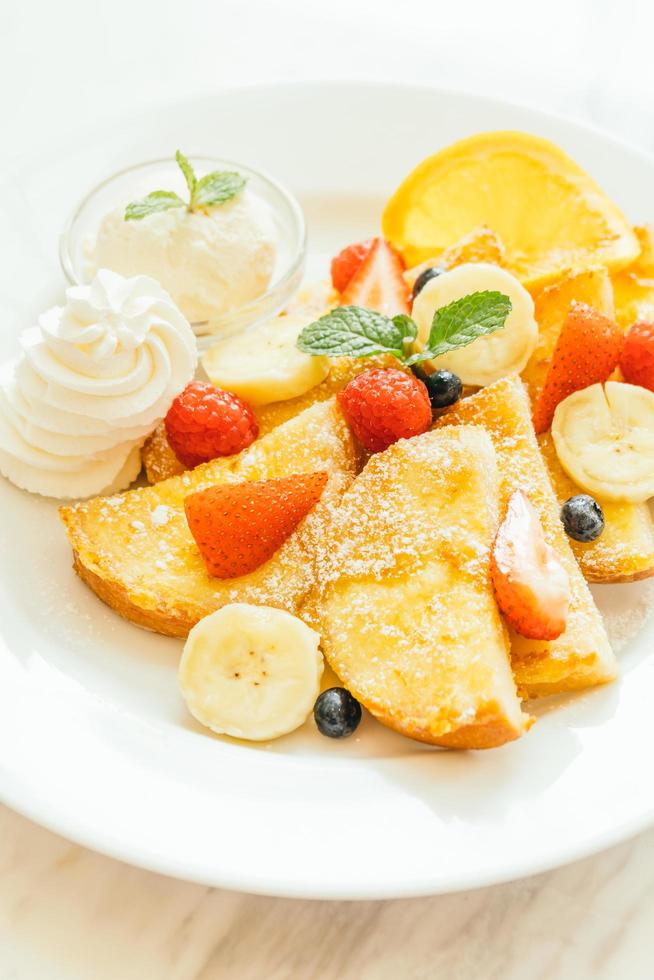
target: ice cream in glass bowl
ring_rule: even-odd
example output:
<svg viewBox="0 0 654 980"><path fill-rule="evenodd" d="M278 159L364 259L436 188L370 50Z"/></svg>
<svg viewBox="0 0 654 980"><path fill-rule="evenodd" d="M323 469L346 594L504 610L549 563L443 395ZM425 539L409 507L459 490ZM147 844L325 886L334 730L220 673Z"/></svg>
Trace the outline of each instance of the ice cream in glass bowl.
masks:
<svg viewBox="0 0 654 980"><path fill-rule="evenodd" d="M192 325L201 345L242 330L280 310L298 288L303 274L306 246L306 230L302 210L293 196L274 179L241 164L217 158L184 156L178 151L175 158L147 162L121 171L94 188L75 209L61 237L60 256L65 275L72 284L88 283L99 269L108 268L125 276L148 275L159 282Z"/></svg>

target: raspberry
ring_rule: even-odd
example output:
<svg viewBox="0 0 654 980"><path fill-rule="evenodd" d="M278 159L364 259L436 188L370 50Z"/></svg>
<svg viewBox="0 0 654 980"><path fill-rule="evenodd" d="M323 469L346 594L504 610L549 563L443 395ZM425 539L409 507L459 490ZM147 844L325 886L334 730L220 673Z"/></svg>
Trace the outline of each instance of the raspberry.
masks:
<svg viewBox="0 0 654 980"><path fill-rule="evenodd" d="M178 458L188 469L219 456L228 456L240 452L252 443L258 434L258 425L252 409L236 395L202 382L191 382L173 402L165 419L166 434L171 447Z"/></svg>
<svg viewBox="0 0 654 980"><path fill-rule="evenodd" d="M188 525L202 555L209 575L219 578L232 578L247 575L269 560L318 501L327 481L327 472L321 471L270 480L215 486L188 496L184 503Z"/></svg>
<svg viewBox="0 0 654 980"><path fill-rule="evenodd" d="M638 321L632 325L626 335L624 346L620 362L620 366L624 377L627 382L654 391L654 322Z"/></svg>
<svg viewBox="0 0 654 980"><path fill-rule="evenodd" d="M369 370L354 378L337 396L340 405L356 437L366 449L372 452L382 451L401 438L408 438L425 432L431 425L432 415L429 397L425 384L413 375L394 368Z"/></svg>

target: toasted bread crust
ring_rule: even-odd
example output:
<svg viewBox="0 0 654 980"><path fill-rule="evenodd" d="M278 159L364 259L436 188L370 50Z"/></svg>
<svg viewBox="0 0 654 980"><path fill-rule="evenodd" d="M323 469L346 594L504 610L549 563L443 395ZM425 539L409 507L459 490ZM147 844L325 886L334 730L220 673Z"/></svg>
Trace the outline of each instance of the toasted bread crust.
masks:
<svg viewBox="0 0 654 980"><path fill-rule="evenodd" d="M554 548L567 573L571 591L571 599L566 630L558 639L549 642L529 639L513 634L511 648L513 671L519 688L527 697L539 697L550 694L579 689L613 680L617 674L617 664L599 613L575 559L560 521L558 504L533 429L530 404L525 387L517 375L499 381L455 405L438 421L437 426L468 424L483 426L492 438L497 454L504 505L514 490L521 489L529 496L539 515L547 540Z"/></svg>
<svg viewBox="0 0 654 980"><path fill-rule="evenodd" d="M499 515L498 478L493 447L486 433L473 427L459 427L398 442L385 452L373 456L338 506L323 552L320 580L304 611L321 633L323 650L330 665L346 686L379 721L401 734L433 745L474 749L490 748L518 738L529 726L531 720L521 712L508 656L508 637L495 604L490 579L490 548Z"/></svg>
<svg viewBox="0 0 654 980"><path fill-rule="evenodd" d="M145 629L164 635L175 637L186 637L195 622L192 616L184 615L179 609L172 612L162 607L145 608L133 601L128 590L120 582L103 578L84 564L77 552L73 550L73 566L80 579L107 605L124 618Z"/></svg>
<svg viewBox="0 0 654 980"><path fill-rule="evenodd" d="M197 621L229 602L240 601L279 607L296 614L315 581L317 548L334 508L355 474L359 459L351 434L334 403L315 406L233 458L214 461L152 487L139 488L120 495L83 502L60 510L74 552L74 567L84 582L112 609L141 627L168 635L184 637ZM270 560L241 579L219 580L209 576L184 517L184 498L193 492L220 483L274 478L319 469L328 470L329 478L320 500Z"/></svg>

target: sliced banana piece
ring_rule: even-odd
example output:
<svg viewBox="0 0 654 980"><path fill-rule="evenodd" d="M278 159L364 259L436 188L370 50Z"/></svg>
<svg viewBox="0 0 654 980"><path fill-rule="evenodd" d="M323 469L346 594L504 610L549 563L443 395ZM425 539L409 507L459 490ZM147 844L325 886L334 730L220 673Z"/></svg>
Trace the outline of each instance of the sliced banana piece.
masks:
<svg viewBox="0 0 654 980"><path fill-rule="evenodd" d="M319 694L323 663L318 634L290 613L276 608L234 602L201 620L190 632L184 648L178 675L181 692L190 711L200 723L217 733L255 741L273 739L296 729L305 722Z"/></svg>
<svg viewBox="0 0 654 980"><path fill-rule="evenodd" d="M503 328L491 334L480 337L467 346L425 363L430 370L446 369L457 374L465 385L484 387L509 374L522 372L537 344L538 330L534 315L534 304L530 295L517 279L505 270L488 263L465 263L430 280L415 299L412 312L419 329L416 349L421 349L428 340L434 314L436 310L470 293L489 290L502 292L511 299L512 309Z"/></svg>
<svg viewBox="0 0 654 980"><path fill-rule="evenodd" d="M601 500L636 503L643 502L654 496L654 393L644 388L624 383L610 381L603 384L595 384L570 395L557 405L552 425L553 442L562 467L579 486Z"/></svg>
<svg viewBox="0 0 654 980"><path fill-rule="evenodd" d="M310 355L299 350L296 345L297 338L308 322L306 316L280 315L250 332L229 338L209 348L202 358L202 364L211 382L217 386L236 394L254 406L290 399L303 394L324 380L330 369L330 361L328 357Z"/></svg>

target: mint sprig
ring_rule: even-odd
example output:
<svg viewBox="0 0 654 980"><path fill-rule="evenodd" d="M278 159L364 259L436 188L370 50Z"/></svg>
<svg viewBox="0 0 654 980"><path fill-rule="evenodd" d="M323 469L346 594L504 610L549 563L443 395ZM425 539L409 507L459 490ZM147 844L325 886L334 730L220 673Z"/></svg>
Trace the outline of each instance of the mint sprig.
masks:
<svg viewBox="0 0 654 980"><path fill-rule="evenodd" d="M175 208L183 207L192 212L222 204L236 196L245 187L246 179L236 172L226 171L214 171L198 179L189 160L177 149L175 159L183 174L189 193L189 201L185 201L174 192L163 190L153 191L145 197L126 205L124 220L139 220L151 214Z"/></svg>
<svg viewBox="0 0 654 980"><path fill-rule="evenodd" d="M511 299L499 291L482 291L469 294L435 311L426 346L419 352L411 354L411 347L418 334L417 324L410 316L403 314L392 317L358 306L345 306L336 308L303 329L298 338L297 345L300 350L313 355L366 357L382 353L392 354L407 366L433 359L453 350L467 346L480 336L488 335L503 327L512 308Z"/></svg>

